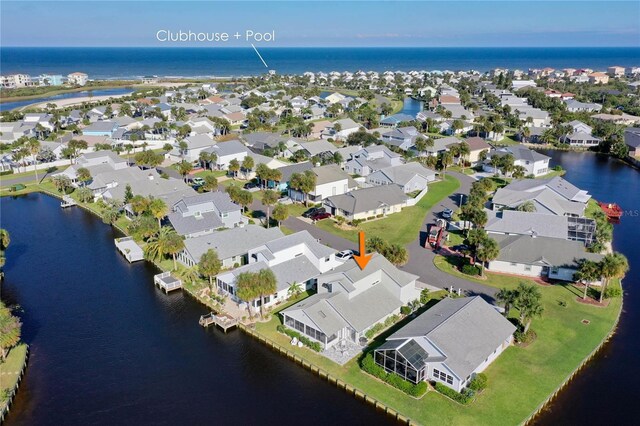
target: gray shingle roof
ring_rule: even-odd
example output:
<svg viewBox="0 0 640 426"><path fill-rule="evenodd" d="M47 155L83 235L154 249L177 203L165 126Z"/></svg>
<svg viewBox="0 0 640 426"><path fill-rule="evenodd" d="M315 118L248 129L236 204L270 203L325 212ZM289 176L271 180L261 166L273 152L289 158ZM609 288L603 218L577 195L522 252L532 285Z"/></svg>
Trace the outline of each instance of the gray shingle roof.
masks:
<svg viewBox="0 0 640 426"><path fill-rule="evenodd" d="M212 249L216 250L220 259L222 260L247 253L250 249L282 236L284 235L279 228L272 228L266 229L257 225L248 225L244 227L218 231L211 234L185 240L185 249L193 259L197 262L200 258L207 250Z"/></svg>
<svg viewBox="0 0 640 426"><path fill-rule="evenodd" d="M376 209L385 204L389 206L397 205L405 203L409 199L399 186L392 185L384 185L352 191L348 193L340 195L328 197L326 202L340 209L353 214L361 213Z"/></svg>
<svg viewBox="0 0 640 426"><path fill-rule="evenodd" d="M215 212L203 212L199 217L193 216L184 216L177 212L167 214L167 217L173 227L179 235L188 235L206 231L218 229L224 227L224 224Z"/></svg>
<svg viewBox="0 0 640 426"><path fill-rule="evenodd" d="M304 230L267 242L265 245L272 253L275 253L300 244L305 244L308 248L316 257L321 258L334 254L335 250L319 243L308 231Z"/></svg>
<svg viewBox="0 0 640 426"><path fill-rule="evenodd" d="M585 252L583 243L563 239L540 237L535 238L525 235L491 235L497 241L500 247L500 253L497 260L501 261L533 265L550 266L554 266L558 267L563 266L571 268L577 267L579 260L584 259L599 261L604 257L599 254Z"/></svg>
<svg viewBox="0 0 640 426"><path fill-rule="evenodd" d="M425 339L429 341L445 354L446 358L444 362L460 379L464 380L479 366L504 342L512 335L516 328L490 305L479 296L454 299L444 299L388 338L392 340Z"/></svg>
<svg viewBox="0 0 640 426"><path fill-rule="evenodd" d="M561 216L526 212L511 210L505 210L492 217L490 217L485 227L486 231L491 234L495 233L504 234L529 235L532 236L568 239L569 234L568 229L568 220L566 216Z"/></svg>

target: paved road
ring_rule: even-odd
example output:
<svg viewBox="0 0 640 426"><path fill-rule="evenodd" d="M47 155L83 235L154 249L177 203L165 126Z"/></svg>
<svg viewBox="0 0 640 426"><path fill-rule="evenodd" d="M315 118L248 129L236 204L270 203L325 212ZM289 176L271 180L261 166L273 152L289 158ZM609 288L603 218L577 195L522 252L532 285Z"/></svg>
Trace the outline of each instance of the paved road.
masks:
<svg viewBox="0 0 640 426"><path fill-rule="evenodd" d="M420 280L440 288L448 288L452 286L456 290L460 288L466 291L468 295L478 294L492 298L496 291L494 288L460 278L443 272L436 268L433 262L436 255L433 250L424 248L424 243L427 236L427 225L435 222L440 212L446 208L456 211L461 201L461 197L467 196L475 179L465 174L454 172L446 172L460 180L460 186L458 190L433 208L425 217L422 224L420 234L414 241L407 245L407 249L409 253L409 260L407 264L399 268L414 274L420 276Z"/></svg>
<svg viewBox="0 0 640 426"><path fill-rule="evenodd" d="M0 176L0 186L10 186L18 184L26 184L35 183L36 179L35 174L32 175L15 177L12 178L11 175ZM50 175L46 169L38 170L38 179L40 183L46 177Z"/></svg>
<svg viewBox="0 0 640 426"><path fill-rule="evenodd" d="M463 197L469 193L473 178L464 174L453 172L447 172L451 175L456 177L460 182L458 190L433 208L423 220L421 231L414 241L406 246L409 253L409 263L399 268L418 276L420 281L435 287L461 289L465 290L467 295L481 295L490 300L496 292L494 288L460 278L443 272L436 268L433 262L435 254L432 250L424 248L424 241L426 237L427 225L434 222L440 212L445 208L449 208L455 211ZM282 224L295 231L307 230L310 234L319 239L322 243L338 250L351 249L357 249L353 242L323 230L298 218L290 217ZM266 211L265 207L258 201L254 201L250 209Z"/></svg>

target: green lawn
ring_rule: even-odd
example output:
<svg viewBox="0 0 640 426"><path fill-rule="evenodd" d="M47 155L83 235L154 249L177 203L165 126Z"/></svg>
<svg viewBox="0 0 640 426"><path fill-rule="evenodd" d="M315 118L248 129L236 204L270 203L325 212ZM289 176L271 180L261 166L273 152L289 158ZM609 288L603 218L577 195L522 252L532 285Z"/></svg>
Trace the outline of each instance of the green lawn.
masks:
<svg viewBox="0 0 640 426"><path fill-rule="evenodd" d="M198 172L193 176L204 178L209 175L213 175L217 178L223 177L227 175L227 172L223 170L213 170L215 171L208 170L205 170Z"/></svg>
<svg viewBox="0 0 640 426"><path fill-rule="evenodd" d="M18 379L18 374L26 361L27 345L21 342L10 351L5 361L0 363L0 370L3 374L0 374L0 411L3 410L7 401L3 399L4 392L14 388Z"/></svg>
<svg viewBox="0 0 640 426"><path fill-rule="evenodd" d="M613 299L608 307L600 308L577 303L574 299L582 293L571 285L555 285L540 288L543 295L544 315L534 320L532 327L538 335L538 339L526 347L509 347L486 371L490 386L469 406L462 406L433 391L428 392L422 399L416 400L362 372L354 359L344 366L340 366L308 349L289 346L289 338L276 332L276 326L281 322L276 314L269 322L257 324L256 330L277 343L390 407L420 424L471 425L512 425L522 423L578 366L608 334L620 311L621 299ZM504 276L495 277L482 283L499 287L515 287L520 280ZM587 325L581 323L585 319L591 322ZM511 315L518 315L514 309Z"/></svg>
<svg viewBox="0 0 640 426"><path fill-rule="evenodd" d="M451 194L459 187L460 183L455 177L448 175L444 180L430 184L428 193L414 206L404 208L401 212L390 215L385 218L363 223L358 227L370 237L377 236L393 244L405 245L416 239L421 228L423 220L428 212L434 206ZM343 230L338 228L333 220L325 220L315 224L320 228L352 241L357 241L358 230Z"/></svg>

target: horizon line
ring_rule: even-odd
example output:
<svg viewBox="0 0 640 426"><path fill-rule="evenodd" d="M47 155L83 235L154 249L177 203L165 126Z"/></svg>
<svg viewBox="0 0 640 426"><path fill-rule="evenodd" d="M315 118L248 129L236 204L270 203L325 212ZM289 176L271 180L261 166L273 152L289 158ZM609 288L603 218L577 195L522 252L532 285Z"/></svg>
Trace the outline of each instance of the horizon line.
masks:
<svg viewBox="0 0 640 426"><path fill-rule="evenodd" d="M563 46L477 46L412 46L408 45L396 46L296 46L267 46L263 45L258 47L262 49L278 49L282 48L305 49L351 49L355 48L370 49L388 48L391 49L517 49L564 49L568 48L585 49L609 49L618 49L622 48L631 49L640 49L640 46L575 46L571 45ZM196 45L189 45L139 46L110 46L106 45L86 46L32 46L9 45L5 46L0 46L0 49L5 48L104 48L121 48L125 49L146 48L156 48L160 49L167 48L192 48L215 49L220 48L224 49L241 48L251 48L251 45L245 46L238 45L228 46L212 45L208 46Z"/></svg>

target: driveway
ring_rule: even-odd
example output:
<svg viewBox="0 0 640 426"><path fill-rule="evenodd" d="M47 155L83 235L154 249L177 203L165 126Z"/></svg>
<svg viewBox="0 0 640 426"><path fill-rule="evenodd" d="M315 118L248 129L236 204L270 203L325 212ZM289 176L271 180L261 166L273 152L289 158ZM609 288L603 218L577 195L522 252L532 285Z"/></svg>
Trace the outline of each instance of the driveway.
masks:
<svg viewBox="0 0 640 426"><path fill-rule="evenodd" d="M492 298L496 291L494 288L460 278L443 272L436 268L433 262L436 255L432 249L423 248L427 235L427 225L435 222L442 210L448 208L454 211L458 209L460 204L470 191L471 184L476 180L472 177L458 172L447 172L447 174L454 176L460 181L460 186L457 191L437 204L427 214L423 221L420 233L415 240L406 246L409 253L409 263L399 268L403 270L419 276L421 281L440 288L465 289L468 295L482 295Z"/></svg>

